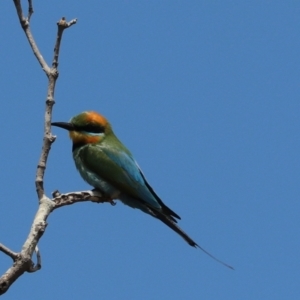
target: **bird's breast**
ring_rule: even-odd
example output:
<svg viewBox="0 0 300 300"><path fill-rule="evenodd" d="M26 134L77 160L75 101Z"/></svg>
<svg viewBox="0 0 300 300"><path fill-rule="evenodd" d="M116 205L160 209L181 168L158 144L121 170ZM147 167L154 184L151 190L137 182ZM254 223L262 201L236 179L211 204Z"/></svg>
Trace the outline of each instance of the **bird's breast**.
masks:
<svg viewBox="0 0 300 300"><path fill-rule="evenodd" d="M80 151L82 150L80 149L73 151L73 156L75 163L76 167L78 170L81 176L87 183L103 192L104 194L112 198L113 199L118 199L120 195L120 191L111 184L106 180L101 177L101 175L97 174L96 173L89 170L84 163L84 162L81 158Z"/></svg>

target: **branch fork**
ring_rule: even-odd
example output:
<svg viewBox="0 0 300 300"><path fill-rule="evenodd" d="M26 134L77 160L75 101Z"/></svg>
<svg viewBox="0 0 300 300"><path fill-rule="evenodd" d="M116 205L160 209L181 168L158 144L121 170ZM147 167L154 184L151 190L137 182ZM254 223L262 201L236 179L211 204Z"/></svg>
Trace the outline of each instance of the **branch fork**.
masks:
<svg viewBox="0 0 300 300"><path fill-rule="evenodd" d="M53 199L48 198L45 194L44 187L44 175L48 157L52 144L56 138L51 132L52 109L54 104L54 94L56 82L59 75L57 68L62 35L64 30L72 26L77 23L77 19L73 19L67 23L65 16L57 22L57 32L52 63L51 68L44 59L35 41L30 28L30 21L34 12L32 0L28 0L28 15L25 17L22 9L21 0L13 0L22 29L23 29L31 48L42 69L45 73L48 79L48 86L45 111L44 134L42 150L37 168L35 183L39 201L39 205L29 233L19 253L13 251L3 244L0 244L0 251L11 258L13 262L12 266L0 277L0 295L4 294L17 279L26 272L31 273L35 272L41 269L41 254L38 248L38 242L45 232L47 225L47 219L52 211L63 206L72 204L77 202L90 201L99 203L108 202L113 202L109 199L107 199L98 191L92 191L74 192L66 194L62 194L56 192ZM32 257L35 252L36 256L36 264L33 262Z"/></svg>

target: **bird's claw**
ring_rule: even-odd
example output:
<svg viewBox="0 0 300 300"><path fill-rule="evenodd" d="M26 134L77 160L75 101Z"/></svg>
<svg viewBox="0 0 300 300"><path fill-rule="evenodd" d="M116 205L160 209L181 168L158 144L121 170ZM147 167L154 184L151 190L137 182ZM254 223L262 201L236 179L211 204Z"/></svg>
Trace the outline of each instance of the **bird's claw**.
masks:
<svg viewBox="0 0 300 300"><path fill-rule="evenodd" d="M112 198L108 196L106 196L104 201L102 202L106 202L109 203L113 206L117 205L116 204L116 203L113 198Z"/></svg>
<svg viewBox="0 0 300 300"><path fill-rule="evenodd" d="M110 199L109 202L112 206L115 206L116 204L116 202L112 199Z"/></svg>

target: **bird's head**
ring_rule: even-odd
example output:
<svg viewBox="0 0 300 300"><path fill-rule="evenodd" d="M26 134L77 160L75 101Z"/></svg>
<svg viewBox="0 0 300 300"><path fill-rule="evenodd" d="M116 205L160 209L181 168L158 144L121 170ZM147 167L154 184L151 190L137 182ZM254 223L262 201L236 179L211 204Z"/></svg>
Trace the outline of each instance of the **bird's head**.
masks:
<svg viewBox="0 0 300 300"><path fill-rule="evenodd" d="M75 116L68 122L54 122L50 124L58 127L65 129L69 131L69 135L74 144L80 144L97 143L101 141L104 137L112 132L111 126L105 117L96 112L92 111L85 111L80 114Z"/></svg>

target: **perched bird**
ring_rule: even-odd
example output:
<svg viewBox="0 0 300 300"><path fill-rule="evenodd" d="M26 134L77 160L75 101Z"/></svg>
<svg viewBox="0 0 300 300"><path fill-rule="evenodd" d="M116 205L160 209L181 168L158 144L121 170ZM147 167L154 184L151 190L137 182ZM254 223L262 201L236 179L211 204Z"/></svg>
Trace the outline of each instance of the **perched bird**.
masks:
<svg viewBox="0 0 300 300"><path fill-rule="evenodd" d="M73 143L72 151L76 167L84 180L91 185L103 193L112 200L119 199L125 204L133 208L136 208L160 220L176 232L190 245L194 247L198 247L214 259L232 269L232 267L217 259L201 247L182 230L176 223L180 217L164 203L154 191L147 181L143 173L130 152L115 135L110 124L106 118L96 112L90 111L86 111L74 117L68 122L58 122L50 123L54 126L60 127L69 131L69 135Z"/></svg>

